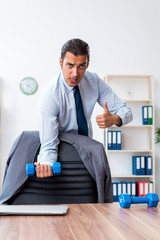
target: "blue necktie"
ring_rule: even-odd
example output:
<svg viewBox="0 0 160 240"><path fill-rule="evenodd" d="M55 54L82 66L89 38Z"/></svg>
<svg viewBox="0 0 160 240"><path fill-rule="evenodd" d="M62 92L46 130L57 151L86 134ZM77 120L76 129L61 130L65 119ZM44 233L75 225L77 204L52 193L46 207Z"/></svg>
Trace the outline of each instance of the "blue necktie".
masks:
<svg viewBox="0 0 160 240"><path fill-rule="evenodd" d="M82 102L80 92L78 86L78 85L75 87L74 88L75 103L76 105L77 118L78 130L78 134L88 136L88 128L85 116L84 114Z"/></svg>

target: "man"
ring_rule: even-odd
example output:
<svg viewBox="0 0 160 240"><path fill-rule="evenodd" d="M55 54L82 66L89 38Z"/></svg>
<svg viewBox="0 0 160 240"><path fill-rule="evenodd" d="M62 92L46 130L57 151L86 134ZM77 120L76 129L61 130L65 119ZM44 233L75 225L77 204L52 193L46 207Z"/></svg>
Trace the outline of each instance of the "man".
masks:
<svg viewBox="0 0 160 240"><path fill-rule="evenodd" d="M129 123L132 119L132 114L130 108L121 100L120 100L107 84L94 73L86 71L89 65L90 56L89 47L87 43L79 39L71 39L64 44L61 51L61 56L59 60L59 64L61 68L61 72L56 77L50 81L45 90L42 99L40 111L41 116L40 119L40 131L41 147L37 162L34 164L37 166L36 175L41 178L53 176L51 166L57 159L57 152L59 141L58 135L62 132L69 132L77 134L82 134L84 133L79 133L79 125L78 121L75 96L75 88L77 85L81 95L86 124L86 128L84 135L92 137L92 132L91 117L94 107L97 101L104 109L104 114L96 116L96 121L100 129L101 128L106 128L115 125L120 126Z"/></svg>

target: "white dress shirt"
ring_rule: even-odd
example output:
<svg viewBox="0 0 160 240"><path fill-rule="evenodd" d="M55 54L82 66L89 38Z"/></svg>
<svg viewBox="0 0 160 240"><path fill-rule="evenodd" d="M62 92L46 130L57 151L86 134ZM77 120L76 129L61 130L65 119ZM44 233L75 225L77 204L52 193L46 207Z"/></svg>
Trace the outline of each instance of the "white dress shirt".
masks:
<svg viewBox="0 0 160 240"><path fill-rule="evenodd" d="M37 160L39 162L42 164L48 164L53 165L54 162L57 161L57 152L59 141L58 136L60 132L69 132L73 133L78 134L78 129L76 111L75 100L74 95L73 88L68 85L64 79L62 72L60 72L57 76L52 79L47 85L42 96L40 107L40 136L41 146L40 153ZM88 127L88 134L92 139L92 130L91 117L94 107L97 101L103 108L105 100L107 100L107 106L111 114L117 114L122 120L122 124L124 125L128 123L133 119L131 111L129 107L120 99L116 95L112 90L97 74L86 71L84 75L79 84L78 84L82 100L84 112L87 121Z"/></svg>

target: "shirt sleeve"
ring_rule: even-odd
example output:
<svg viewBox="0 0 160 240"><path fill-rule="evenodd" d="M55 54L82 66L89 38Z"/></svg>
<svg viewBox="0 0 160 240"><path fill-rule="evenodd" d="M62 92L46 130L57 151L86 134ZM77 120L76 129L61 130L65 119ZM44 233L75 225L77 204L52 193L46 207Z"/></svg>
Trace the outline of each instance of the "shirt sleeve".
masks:
<svg viewBox="0 0 160 240"><path fill-rule="evenodd" d="M97 102L103 107L104 107L104 103L107 99L107 106L111 114L115 114L119 116L120 117L122 121L122 125L126 125L127 124L133 120L133 116L130 107L114 93L112 89L101 79L98 76L98 85L99 97Z"/></svg>
<svg viewBox="0 0 160 240"><path fill-rule="evenodd" d="M57 160L59 139L58 137L59 133L58 113L58 105L55 99L53 99L51 94L47 92L43 95L40 105L40 137L41 145L40 152L38 156L37 161L41 163L42 164L48 164L52 166L54 162L58 161Z"/></svg>

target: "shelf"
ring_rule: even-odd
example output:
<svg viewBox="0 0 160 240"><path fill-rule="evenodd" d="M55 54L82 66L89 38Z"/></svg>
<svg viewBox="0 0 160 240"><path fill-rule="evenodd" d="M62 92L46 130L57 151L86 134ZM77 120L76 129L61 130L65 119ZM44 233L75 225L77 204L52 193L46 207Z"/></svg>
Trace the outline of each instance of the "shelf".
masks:
<svg viewBox="0 0 160 240"><path fill-rule="evenodd" d="M154 100L152 99L123 99L123 101L128 102L152 102Z"/></svg>
<svg viewBox="0 0 160 240"><path fill-rule="evenodd" d="M152 153L154 151L150 150L107 150L107 153L144 153L144 152L148 153Z"/></svg>
<svg viewBox="0 0 160 240"><path fill-rule="evenodd" d="M152 125L135 125L127 124L129 125L125 125L121 127L121 129L128 128L151 128L154 126ZM109 128L110 129L115 128L119 128L115 125Z"/></svg>
<svg viewBox="0 0 160 240"><path fill-rule="evenodd" d="M144 78L145 79L153 77L152 75L107 75L107 78L111 78L124 79L122 78L126 79L125 78L133 80L132 79L138 78L142 78L143 79Z"/></svg>
<svg viewBox="0 0 160 240"><path fill-rule="evenodd" d="M114 174L110 177L115 178L135 178L133 179L138 178L143 178L141 179L146 178L153 178L153 175L126 175L118 174L114 175Z"/></svg>

